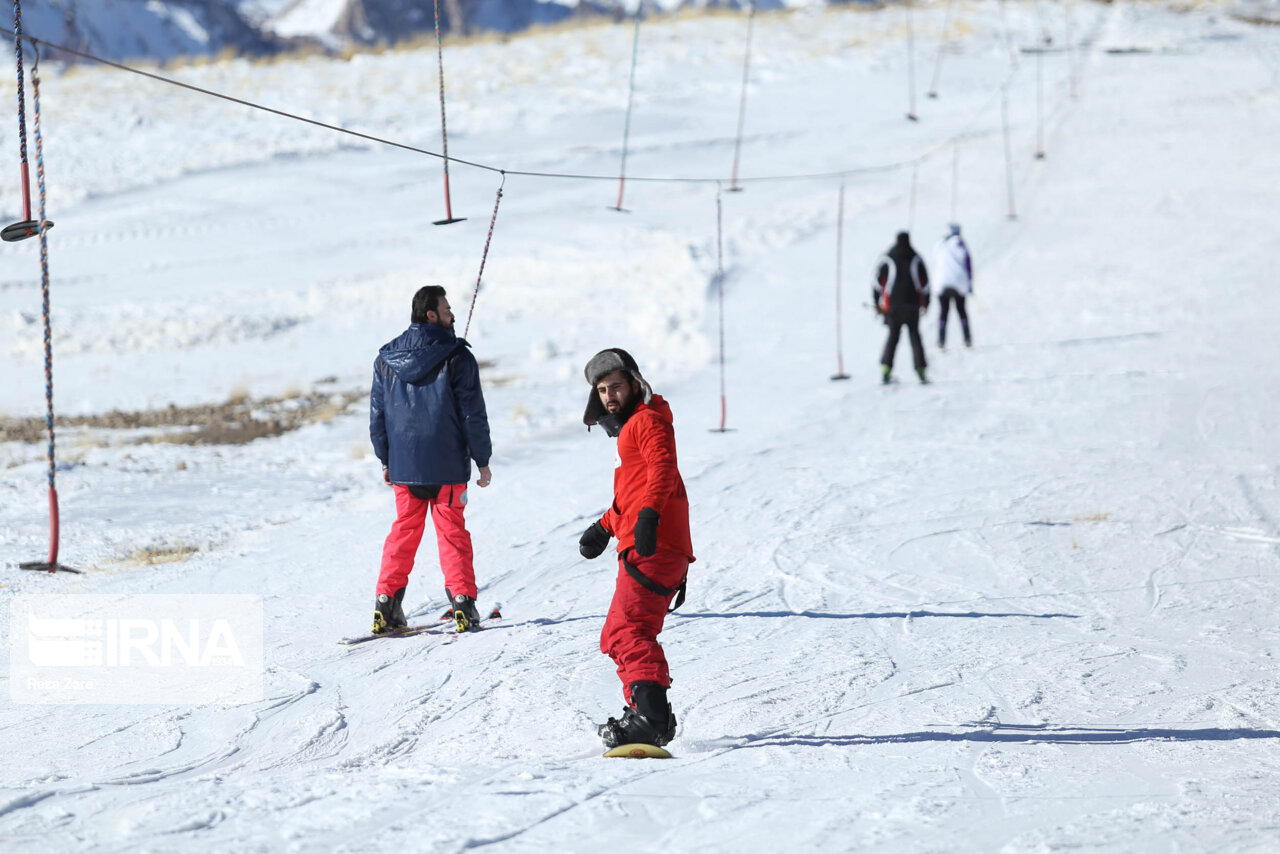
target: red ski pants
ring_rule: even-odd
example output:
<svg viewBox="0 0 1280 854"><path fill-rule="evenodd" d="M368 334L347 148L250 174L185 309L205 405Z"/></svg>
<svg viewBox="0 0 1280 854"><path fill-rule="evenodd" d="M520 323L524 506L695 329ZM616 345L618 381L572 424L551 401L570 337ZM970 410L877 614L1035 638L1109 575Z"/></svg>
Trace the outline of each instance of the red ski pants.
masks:
<svg viewBox="0 0 1280 854"><path fill-rule="evenodd" d="M631 703L630 686L636 681L653 681L667 688L670 684L668 666L663 649L656 639L662 630L668 607L674 595L662 595L646 588L628 572L623 563L624 559L658 587L673 589L678 587L686 577L689 563L687 557L676 552L661 550L649 557L639 557L633 549L627 549L619 558L619 567L614 594L601 635L600 648L615 661L626 701Z"/></svg>
<svg viewBox="0 0 1280 854"><path fill-rule="evenodd" d="M474 576L472 541L463 521L467 495L467 484L442 485L435 499L421 499L414 496L405 485L394 485L397 514L385 542L376 594L393 594L399 589L406 586L425 527L426 517L429 511L434 521L440 563L447 589L455 596L461 594L475 598L477 591Z"/></svg>

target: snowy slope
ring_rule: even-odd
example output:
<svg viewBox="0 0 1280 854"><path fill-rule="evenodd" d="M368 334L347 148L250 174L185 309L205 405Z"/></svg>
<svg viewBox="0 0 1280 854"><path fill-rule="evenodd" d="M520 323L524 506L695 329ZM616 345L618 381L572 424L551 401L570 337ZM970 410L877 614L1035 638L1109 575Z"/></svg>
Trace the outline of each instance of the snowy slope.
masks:
<svg viewBox="0 0 1280 854"><path fill-rule="evenodd" d="M1279 822L1280 478L1271 274L1280 96L1280 29L1248 26L1213 6L1182 12L1151 4L1071 5L1079 54L1043 54L1046 159L1035 160L1036 59L1024 53L1009 86L1017 220L1008 213L998 91L1011 72L1008 47L1066 33L1062 5L957 3L936 101L925 98L946 7L915 10L919 123L908 123L904 11L831 10L758 17L741 170L748 177L878 166L946 146L913 170L871 171L846 180L842 322L850 382L834 383L837 180L766 182L723 196L728 433L720 433L714 185L627 183L625 216L610 212L618 184L509 176L469 337L482 361L495 440L494 485L470 496L482 606L503 603L501 627L447 645L434 636L344 649L332 641L364 629L391 502L369 451L364 405L248 445L156 442L157 429L66 428L59 432L63 559L85 575L31 576L15 566L45 553L44 445L0 443L0 647L10 634L8 601L23 592L260 594L266 616L265 700L240 706L16 705L0 671L0 835L6 850L354 850L376 845L442 851L960 850L1275 851ZM403 328L414 288L434 280L467 305L500 176L453 165L453 208L468 221L441 229L440 164L112 73L81 70L45 79L58 411L80 415L364 389L376 348ZM687 603L664 632L680 726L670 763L602 761L592 724L622 708L612 664L595 648L615 567L578 558L576 536L609 502L613 447L580 427L585 359L608 345L627 346L673 408L697 551ZM447 53L451 155L504 168L616 173L631 33L625 25L461 47ZM746 21L719 17L644 27L629 174L728 177ZM184 79L420 146L436 146L434 51L383 56L183 69ZM881 331L865 308L870 262L909 221L921 249L940 237L954 205L975 252L974 349L928 347L932 385L917 386L899 348L899 384L878 385ZM43 413L37 246L0 246L0 411L14 419ZM408 590L414 614L430 619L443 604L430 536Z"/></svg>

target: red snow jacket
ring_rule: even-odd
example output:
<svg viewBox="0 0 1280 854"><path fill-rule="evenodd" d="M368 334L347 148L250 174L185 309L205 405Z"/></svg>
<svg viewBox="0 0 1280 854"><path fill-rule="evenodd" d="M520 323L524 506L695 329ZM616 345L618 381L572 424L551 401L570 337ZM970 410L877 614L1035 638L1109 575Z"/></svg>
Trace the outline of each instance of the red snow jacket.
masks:
<svg viewBox="0 0 1280 854"><path fill-rule="evenodd" d="M658 512L657 549L678 552L694 562L690 536L688 498L678 469L672 414L669 406L660 395L654 394L649 404L639 403L618 435L613 504L600 520L601 526L618 539L618 552L634 548L634 529L640 510L647 506Z"/></svg>

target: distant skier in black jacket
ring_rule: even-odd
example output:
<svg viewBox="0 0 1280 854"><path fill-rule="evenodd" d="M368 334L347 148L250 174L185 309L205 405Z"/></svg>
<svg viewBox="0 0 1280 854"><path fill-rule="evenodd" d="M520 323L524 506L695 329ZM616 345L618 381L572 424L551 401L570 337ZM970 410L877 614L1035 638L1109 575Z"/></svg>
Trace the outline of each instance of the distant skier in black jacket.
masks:
<svg viewBox="0 0 1280 854"><path fill-rule="evenodd" d="M893 247L878 260L873 288L873 297L878 313L884 317L889 333L882 355L882 381L887 384L890 380L894 357L902 327L906 326L911 342L915 370L921 382L927 382L925 370L927 365L919 329L919 317L927 310L930 294L927 270L924 262L910 244L908 232L900 232Z"/></svg>

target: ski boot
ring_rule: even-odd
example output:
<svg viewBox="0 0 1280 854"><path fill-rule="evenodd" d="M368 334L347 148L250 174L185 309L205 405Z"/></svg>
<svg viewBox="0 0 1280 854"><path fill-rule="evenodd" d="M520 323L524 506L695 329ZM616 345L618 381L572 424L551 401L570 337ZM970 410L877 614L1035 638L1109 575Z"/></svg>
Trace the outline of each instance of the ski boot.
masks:
<svg viewBox="0 0 1280 854"><path fill-rule="evenodd" d="M606 723L598 726L598 733L606 747L611 749L620 745L640 743L663 747L675 737L677 722L666 696L667 689L655 682L642 682L632 683L631 690L632 704L625 707L621 720L610 717Z"/></svg>
<svg viewBox="0 0 1280 854"><path fill-rule="evenodd" d="M889 384L891 381L891 366L882 364L882 384Z"/></svg>
<svg viewBox="0 0 1280 854"><path fill-rule="evenodd" d="M477 610L474 598L459 593L452 600L454 622L459 633L480 628L481 618Z"/></svg>
<svg viewBox="0 0 1280 854"><path fill-rule="evenodd" d="M927 379L926 372L925 368L921 367L922 368L916 368L916 372L918 377L921 384L928 384L929 380Z"/></svg>
<svg viewBox="0 0 1280 854"><path fill-rule="evenodd" d="M453 595L447 586L445 589L447 606L446 608L439 617L440 621L450 621L454 619L453 613L454 613L452 604L453 600Z"/></svg>
<svg viewBox="0 0 1280 854"><path fill-rule="evenodd" d="M406 628L408 624L402 608L402 601L407 588L402 587L393 594L381 594L377 596L371 632L375 634L384 634Z"/></svg>

